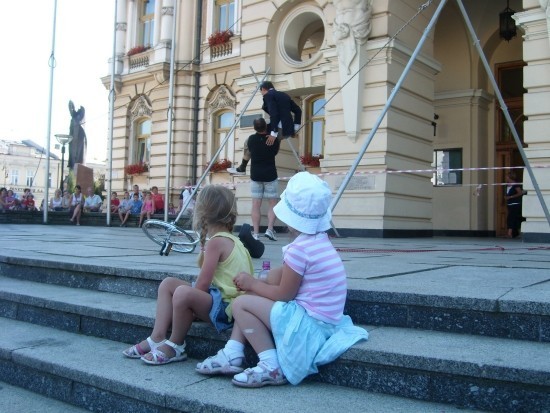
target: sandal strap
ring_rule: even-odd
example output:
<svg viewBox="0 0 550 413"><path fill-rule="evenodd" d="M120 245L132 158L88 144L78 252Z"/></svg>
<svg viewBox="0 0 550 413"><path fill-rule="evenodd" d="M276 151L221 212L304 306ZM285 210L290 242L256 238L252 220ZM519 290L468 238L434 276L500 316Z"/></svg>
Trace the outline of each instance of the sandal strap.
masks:
<svg viewBox="0 0 550 413"><path fill-rule="evenodd" d="M149 335L146 340L149 345L150 349L153 350L155 349L164 343L167 340L162 340L159 342L155 342Z"/></svg>
<svg viewBox="0 0 550 413"><path fill-rule="evenodd" d="M186 344L184 340L184 343L182 345L178 345L175 343L167 339L168 340L165 340L163 344L165 344L173 348L176 354L176 356L180 356L181 354L185 352Z"/></svg>

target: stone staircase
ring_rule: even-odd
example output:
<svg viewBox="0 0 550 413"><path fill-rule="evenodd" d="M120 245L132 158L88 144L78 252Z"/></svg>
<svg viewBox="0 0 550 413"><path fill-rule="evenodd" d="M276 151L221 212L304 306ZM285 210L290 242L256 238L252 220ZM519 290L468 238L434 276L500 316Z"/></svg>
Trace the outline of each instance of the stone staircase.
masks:
<svg viewBox="0 0 550 413"><path fill-rule="evenodd" d="M397 292L376 292L350 288L346 313L369 330L369 341L360 343L300 385L252 390L235 388L225 377L205 377L194 372L195 362L213 354L223 345L228 335L218 335L204 323L194 323L187 340L190 361L155 367L122 357L121 350L149 335L154 321L156 289L161 279L169 275L189 279L193 277L164 271L144 270L0 256L0 329L5 332L0 336L0 381L29 390L40 395L92 411L103 412L233 412L278 411L323 412L352 411L449 412L453 411L550 412L550 317L546 305L528 300L506 303L450 295L446 297ZM251 350L247 356L249 363L255 363Z"/></svg>

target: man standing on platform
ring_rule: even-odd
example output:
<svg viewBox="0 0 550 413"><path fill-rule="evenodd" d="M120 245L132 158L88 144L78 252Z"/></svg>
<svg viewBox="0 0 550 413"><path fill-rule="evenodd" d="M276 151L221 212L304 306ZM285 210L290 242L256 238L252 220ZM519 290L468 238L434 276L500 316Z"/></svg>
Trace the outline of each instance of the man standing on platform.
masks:
<svg viewBox="0 0 550 413"><path fill-rule="evenodd" d="M275 215L273 209L279 198L278 191L278 179L275 158L279 150L280 140L276 139L270 144L267 142L271 139L268 134L266 121L262 118L257 118L253 123L256 133L250 136L247 141L248 148L251 156L251 183L252 209L253 235L255 239L258 239L261 216L261 207L263 198L267 199L269 205L268 214L268 227L264 235L271 240L275 241L276 239L274 228Z"/></svg>

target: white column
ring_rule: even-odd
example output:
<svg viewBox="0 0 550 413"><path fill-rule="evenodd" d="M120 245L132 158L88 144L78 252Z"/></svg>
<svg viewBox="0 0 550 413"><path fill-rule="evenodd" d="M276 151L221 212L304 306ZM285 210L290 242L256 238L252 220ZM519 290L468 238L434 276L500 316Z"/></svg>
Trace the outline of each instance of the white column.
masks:
<svg viewBox="0 0 550 413"><path fill-rule="evenodd" d="M116 53L117 57L125 55L127 28L127 5L125 0L119 0L117 4L117 11L116 34Z"/></svg>
<svg viewBox="0 0 550 413"><path fill-rule="evenodd" d="M168 44L171 43L172 31L174 16L174 0L163 0L162 5L160 27L160 42Z"/></svg>
<svg viewBox="0 0 550 413"><path fill-rule="evenodd" d="M527 65L524 68L524 87L529 91L524 96L524 115L529 119L524 122L524 141L528 146L525 150L547 207L550 203L550 169L545 167L550 161L550 138L548 134L550 127L550 66L550 48L546 10L541 7L537 2L524 0L525 11L515 14L514 18L524 32L523 59ZM550 227L546 219L540 202L526 173L524 173L524 189L528 190L528 195L524 197L523 214L527 221L522 224L523 240L534 242L550 242Z"/></svg>

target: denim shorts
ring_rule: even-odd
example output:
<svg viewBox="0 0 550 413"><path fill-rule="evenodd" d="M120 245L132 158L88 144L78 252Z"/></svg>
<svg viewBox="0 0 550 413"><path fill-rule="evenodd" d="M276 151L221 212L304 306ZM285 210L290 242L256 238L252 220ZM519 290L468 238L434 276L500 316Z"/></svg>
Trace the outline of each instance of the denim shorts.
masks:
<svg viewBox="0 0 550 413"><path fill-rule="evenodd" d="M251 192L252 198L257 199L275 199L279 198L278 191L278 179L273 180L275 181L267 182L251 181Z"/></svg>

